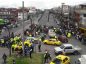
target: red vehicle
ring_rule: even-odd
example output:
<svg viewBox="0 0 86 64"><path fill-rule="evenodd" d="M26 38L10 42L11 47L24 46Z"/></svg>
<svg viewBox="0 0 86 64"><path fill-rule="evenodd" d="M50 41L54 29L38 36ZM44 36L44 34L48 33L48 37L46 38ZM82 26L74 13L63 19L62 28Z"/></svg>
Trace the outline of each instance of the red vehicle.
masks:
<svg viewBox="0 0 86 64"><path fill-rule="evenodd" d="M58 37L58 41L59 40L63 43L67 43L68 41L67 37L63 35L61 35Z"/></svg>

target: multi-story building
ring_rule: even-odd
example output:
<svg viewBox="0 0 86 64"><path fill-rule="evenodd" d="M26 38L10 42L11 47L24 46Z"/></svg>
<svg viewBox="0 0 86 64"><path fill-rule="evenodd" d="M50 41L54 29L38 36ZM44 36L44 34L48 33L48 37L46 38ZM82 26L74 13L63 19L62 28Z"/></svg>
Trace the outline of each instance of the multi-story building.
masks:
<svg viewBox="0 0 86 64"><path fill-rule="evenodd" d="M36 8L34 7L29 7L29 14L32 13L32 14L36 14Z"/></svg>
<svg viewBox="0 0 86 64"><path fill-rule="evenodd" d="M75 12L78 13L76 18L79 18L80 16L79 27L80 30L84 35L86 39L86 4L82 4L78 6L79 7L75 9Z"/></svg>
<svg viewBox="0 0 86 64"><path fill-rule="evenodd" d="M4 20L9 22L14 23L17 21L18 13L16 8L0 8L0 19L4 19Z"/></svg>
<svg viewBox="0 0 86 64"><path fill-rule="evenodd" d="M80 16L80 23L79 21L80 26L86 27L86 4L82 4L78 6L79 7L75 9L75 11L78 15L79 18Z"/></svg>
<svg viewBox="0 0 86 64"><path fill-rule="evenodd" d="M28 19L28 15L29 9L25 8L24 7L24 11L23 8L19 8L18 11L18 20L23 20L23 12L24 14L24 20L27 20Z"/></svg>

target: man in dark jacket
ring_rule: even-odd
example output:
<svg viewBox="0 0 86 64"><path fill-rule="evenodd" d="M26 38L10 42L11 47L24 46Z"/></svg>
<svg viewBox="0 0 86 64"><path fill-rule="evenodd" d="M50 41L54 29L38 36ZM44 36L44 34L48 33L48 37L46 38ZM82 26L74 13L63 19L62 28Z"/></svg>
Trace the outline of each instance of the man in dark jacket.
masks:
<svg viewBox="0 0 86 64"><path fill-rule="evenodd" d="M38 45L38 49L40 53L41 51L41 42L39 40Z"/></svg>
<svg viewBox="0 0 86 64"><path fill-rule="evenodd" d="M2 57L3 61L4 59L4 64L6 63L7 57L5 53L4 53Z"/></svg>
<svg viewBox="0 0 86 64"><path fill-rule="evenodd" d="M44 55L44 63L46 63L47 62L48 64L48 60L51 60L51 57L49 52L47 50Z"/></svg>

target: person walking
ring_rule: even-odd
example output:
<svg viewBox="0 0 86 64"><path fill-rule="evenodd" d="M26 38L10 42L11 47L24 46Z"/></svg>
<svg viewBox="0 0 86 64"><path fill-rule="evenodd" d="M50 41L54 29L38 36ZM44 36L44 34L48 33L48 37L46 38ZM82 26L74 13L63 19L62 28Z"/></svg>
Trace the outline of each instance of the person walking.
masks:
<svg viewBox="0 0 86 64"><path fill-rule="evenodd" d="M32 49L30 49L29 54L30 58L32 58Z"/></svg>
<svg viewBox="0 0 86 64"><path fill-rule="evenodd" d="M2 57L2 58L4 62L4 64L6 64L7 57L8 56L4 53Z"/></svg>
<svg viewBox="0 0 86 64"><path fill-rule="evenodd" d="M38 47L39 52L41 52L41 40L40 42L39 40Z"/></svg>
<svg viewBox="0 0 86 64"><path fill-rule="evenodd" d="M16 64L15 60L13 58L13 64Z"/></svg>
<svg viewBox="0 0 86 64"><path fill-rule="evenodd" d="M46 50L44 56L44 63L48 63L48 60L52 60L51 59L50 53Z"/></svg>

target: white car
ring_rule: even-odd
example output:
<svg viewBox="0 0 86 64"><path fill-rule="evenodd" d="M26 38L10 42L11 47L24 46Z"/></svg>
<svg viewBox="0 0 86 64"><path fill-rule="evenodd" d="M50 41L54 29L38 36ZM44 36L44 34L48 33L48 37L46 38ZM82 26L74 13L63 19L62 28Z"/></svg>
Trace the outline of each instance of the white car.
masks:
<svg viewBox="0 0 86 64"><path fill-rule="evenodd" d="M80 64L86 64L86 55L81 55L81 58L78 58Z"/></svg>
<svg viewBox="0 0 86 64"><path fill-rule="evenodd" d="M49 29L48 34L51 38L52 37L56 36L56 34L53 29Z"/></svg>
<svg viewBox="0 0 86 64"><path fill-rule="evenodd" d="M70 53L79 54L81 52L81 48L79 47L75 47L71 44L64 44L59 47L55 47L54 50L55 54L56 54L65 53L63 54Z"/></svg>

